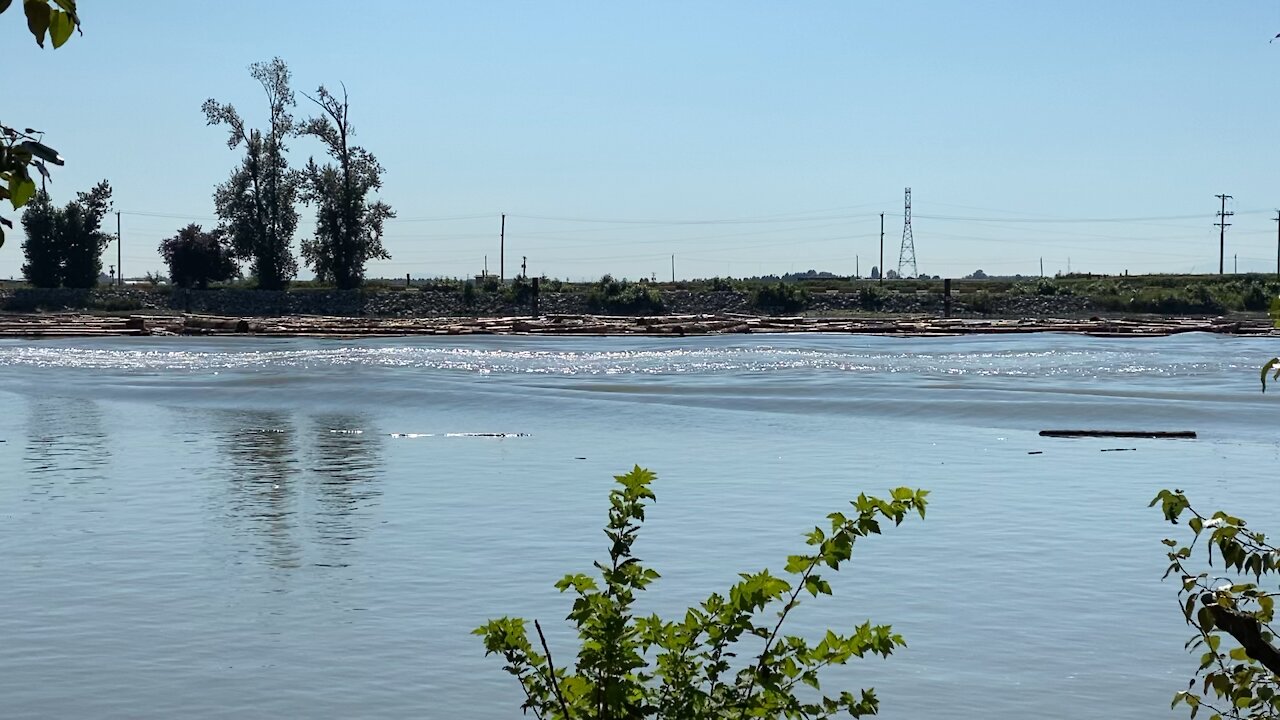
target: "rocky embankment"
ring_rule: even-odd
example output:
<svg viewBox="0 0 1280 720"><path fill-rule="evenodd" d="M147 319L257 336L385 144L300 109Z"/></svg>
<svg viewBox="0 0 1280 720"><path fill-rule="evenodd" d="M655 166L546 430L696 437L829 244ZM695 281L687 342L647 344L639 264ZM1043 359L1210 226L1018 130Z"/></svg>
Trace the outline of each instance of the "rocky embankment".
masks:
<svg viewBox="0 0 1280 720"><path fill-rule="evenodd" d="M874 307L868 308L866 293L831 291L810 296L806 317L777 317L753 309L750 294L731 290L700 292L669 290L661 293L666 312L655 315L620 315L592 313L587 294L544 292L536 309L510 301L501 293L462 293L418 288L370 291L297 290L282 292L231 289L199 291L105 288L94 290L2 290L0 298L0 337L138 336L153 335L254 335L340 337L416 335L524 334L537 335L633 335L678 336L732 333L815 332L918 336L1044 332L1067 332L1103 336L1143 337L1198 331L1228 334L1271 334L1273 325L1265 318L1160 317L1124 318L1091 316L1089 303L1082 297L1007 296L995 307L972 308L959 299L952 303L953 317L944 318L942 296L928 292L875 295Z"/></svg>
<svg viewBox="0 0 1280 720"><path fill-rule="evenodd" d="M637 317L560 314L482 318L361 318L313 315L260 318L199 315L137 315L126 317L109 317L72 313L23 314L0 315L0 337L42 338L59 337L189 335L277 336L337 338L428 335L687 336L726 334L812 332L915 337L1046 332L1064 332L1103 337L1154 337L1189 332L1207 332L1237 335L1264 335L1274 333L1269 320L1233 321L1201 318L1133 319L980 319L923 317L860 318L766 317L733 313Z"/></svg>
<svg viewBox="0 0 1280 720"><path fill-rule="evenodd" d="M159 313L167 312L238 317L278 317L304 315L393 318L500 317L530 314L529 304L509 301L500 293L477 292L469 299L459 292L401 288L372 291L296 290L286 292L239 289L183 290L133 288L0 290L0 311L25 313L69 311ZM943 297L938 293L883 293L871 299L863 293L819 292L809 297L807 312L812 315L879 312L890 314L943 314ZM983 299L979 305L958 297L953 302L953 316L962 317L1067 317L1091 314L1094 310L1085 297L1016 295ZM751 293L731 290L693 292L686 290L663 290L660 295L667 314L768 314L752 307ZM538 301L538 314L583 315L596 311L582 292L542 292Z"/></svg>

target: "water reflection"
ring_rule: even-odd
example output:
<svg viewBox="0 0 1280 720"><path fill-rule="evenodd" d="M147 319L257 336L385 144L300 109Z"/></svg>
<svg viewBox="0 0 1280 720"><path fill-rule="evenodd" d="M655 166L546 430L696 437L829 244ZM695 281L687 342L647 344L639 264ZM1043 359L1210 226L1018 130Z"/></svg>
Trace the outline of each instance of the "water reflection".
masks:
<svg viewBox="0 0 1280 720"><path fill-rule="evenodd" d="M60 487L82 485L103 479L104 471L111 457L100 409L93 400L56 397L31 397L28 401L27 441L23 460L31 481L30 486L33 493L59 498L65 490Z"/></svg>
<svg viewBox="0 0 1280 720"><path fill-rule="evenodd" d="M369 532L381 489L383 437L371 430L370 419L362 415L342 413L323 414L300 422L286 413L270 411L247 411L227 413L219 424L224 428L218 436L227 464L225 512L232 530L249 542L252 552L278 570L289 570L304 566L345 567L351 565L351 545Z"/></svg>
<svg viewBox="0 0 1280 720"><path fill-rule="evenodd" d="M367 416L350 414L328 414L317 416L314 421L314 439L309 466L308 488L314 501L311 513L317 539L324 551L315 564L321 565L344 566L348 565L344 549L367 532L371 524L373 509L382 492L378 482L382 464L382 435L373 431Z"/></svg>
<svg viewBox="0 0 1280 720"><path fill-rule="evenodd" d="M301 563L302 547L297 536L297 466L294 427L286 414L275 412L235 412L228 419L226 429L219 435L231 472L227 480L228 494L227 512L234 524L245 528L247 536L253 541L255 551L274 567L281 569L297 568Z"/></svg>

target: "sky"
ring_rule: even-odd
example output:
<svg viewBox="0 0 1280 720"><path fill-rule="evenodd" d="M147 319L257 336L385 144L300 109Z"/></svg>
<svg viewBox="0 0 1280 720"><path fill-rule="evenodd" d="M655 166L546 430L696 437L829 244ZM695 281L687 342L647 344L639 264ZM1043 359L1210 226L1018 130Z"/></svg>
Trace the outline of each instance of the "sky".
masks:
<svg viewBox="0 0 1280 720"><path fill-rule="evenodd" d="M465 277L499 270L499 216L506 214L504 275L512 276L526 257L528 274L579 280L611 275L638 278L741 276L818 270L866 276L879 261L880 213L884 212L884 266L898 268L905 187L913 188L913 234L919 272L936 275L1057 273L1217 272L1219 194L1230 194L1225 270L1274 272L1278 265L1275 208L1280 207L1280 40L1280 3L1258 0L1218 3L1183 0L834 1L438 2L427 0L190 3L81 1L83 32L57 51L35 47L16 4L0 17L5 69L0 77L0 123L38 128L67 161L48 188L58 203L107 178L121 222L124 273L129 278L164 269L156 246L189 222L215 227L212 193L241 159L199 110L206 97L234 104L252 126L265 123L266 102L246 66L279 55L292 69L299 118L316 111L300 93L346 83L358 141L386 166L382 198L398 212L383 239L392 259L370 264L370 277ZM21 275L20 231L0 251L0 278ZM297 138L289 148L295 166L324 153L314 138ZM314 228L312 209L300 206L299 240Z"/></svg>

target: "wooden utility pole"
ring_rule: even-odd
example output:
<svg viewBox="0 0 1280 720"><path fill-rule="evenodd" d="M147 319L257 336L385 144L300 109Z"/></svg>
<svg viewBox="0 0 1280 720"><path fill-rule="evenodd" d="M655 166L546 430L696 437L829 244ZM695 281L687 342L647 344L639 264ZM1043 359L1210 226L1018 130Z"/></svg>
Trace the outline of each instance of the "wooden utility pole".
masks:
<svg viewBox="0 0 1280 720"><path fill-rule="evenodd" d="M505 244L505 213L501 215L500 238L500 282L505 282L505 270L504 266Z"/></svg>
<svg viewBox="0 0 1280 720"><path fill-rule="evenodd" d="M885 273L884 263L883 259L884 243L884 213L880 212L880 244L879 265L878 269L879 273L879 284L883 284Z"/></svg>
<svg viewBox="0 0 1280 720"><path fill-rule="evenodd" d="M122 288L123 284L122 254L121 243L122 243L121 226L121 212L117 211L117 268L118 272L117 277L117 286Z"/></svg>
<svg viewBox="0 0 1280 720"><path fill-rule="evenodd" d="M858 255L855 255L855 278L860 278L860 260Z"/></svg>
<svg viewBox="0 0 1280 720"><path fill-rule="evenodd" d="M1276 218L1272 219L1277 223L1277 279L1280 279L1280 209L1276 209Z"/></svg>
<svg viewBox="0 0 1280 720"><path fill-rule="evenodd" d="M676 281L675 268L675 256L673 253L671 256L671 271L672 281L673 285Z"/></svg>
<svg viewBox="0 0 1280 720"><path fill-rule="evenodd" d="M1215 195L1221 202L1221 209L1217 214L1220 220L1214 224L1220 228L1220 253L1219 274L1224 275L1225 247L1225 228L1232 224L1225 221L1235 213L1226 211L1226 202L1234 196L1224 194Z"/></svg>
<svg viewBox="0 0 1280 720"><path fill-rule="evenodd" d="M1040 277L1042 278L1044 277L1043 258L1044 257L1041 257L1039 262L1040 268Z"/></svg>

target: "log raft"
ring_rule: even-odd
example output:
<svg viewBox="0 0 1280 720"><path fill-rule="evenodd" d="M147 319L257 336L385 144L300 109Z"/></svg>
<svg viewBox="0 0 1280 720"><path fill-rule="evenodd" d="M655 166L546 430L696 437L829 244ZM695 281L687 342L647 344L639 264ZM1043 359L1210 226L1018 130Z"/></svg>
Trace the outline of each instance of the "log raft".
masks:
<svg viewBox="0 0 1280 720"><path fill-rule="evenodd" d="M458 335L639 336L672 337L760 333L817 333L909 337L937 337L967 335L995 335L1053 332L1115 338L1164 336L1189 332L1205 332L1233 335L1269 335L1278 334L1268 319L1225 320L1221 318L953 319L920 316L851 318L769 317L731 313L648 316L546 315L542 316L394 318L329 316L229 317L202 315L132 315L124 317L68 313L0 314L0 338L37 338L172 335L218 335L352 338L385 336Z"/></svg>

